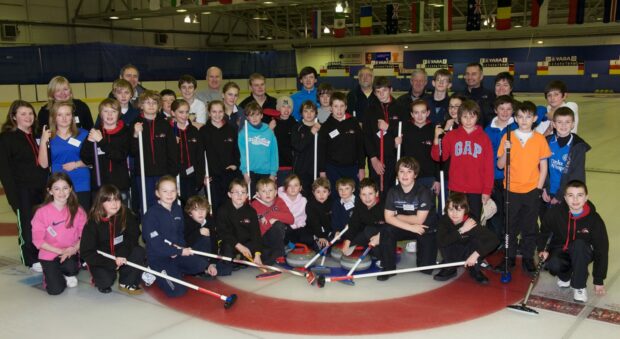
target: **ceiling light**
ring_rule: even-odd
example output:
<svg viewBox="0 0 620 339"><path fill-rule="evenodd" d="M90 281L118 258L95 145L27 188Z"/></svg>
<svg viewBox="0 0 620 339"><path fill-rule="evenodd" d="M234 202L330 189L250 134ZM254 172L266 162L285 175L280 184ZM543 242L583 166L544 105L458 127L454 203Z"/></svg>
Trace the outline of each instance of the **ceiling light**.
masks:
<svg viewBox="0 0 620 339"><path fill-rule="evenodd" d="M211 14L211 12L209 11L205 11L200 14L207 15Z"/></svg>
<svg viewBox="0 0 620 339"><path fill-rule="evenodd" d="M515 25L514 28L520 28L523 26L519 25Z"/></svg>
<svg viewBox="0 0 620 339"><path fill-rule="evenodd" d="M408 49L409 47L410 46L406 45L405 44L404 49Z"/></svg>
<svg viewBox="0 0 620 339"><path fill-rule="evenodd" d="M274 38L271 36L267 36L266 38L267 40L271 40Z"/></svg>
<svg viewBox="0 0 620 339"><path fill-rule="evenodd" d="M176 12L181 13L187 12L187 9L179 8L181 9L177 9Z"/></svg>
<svg viewBox="0 0 620 339"><path fill-rule="evenodd" d="M142 20L143 19L139 17L136 17L131 19L137 21Z"/></svg>
<svg viewBox="0 0 620 339"><path fill-rule="evenodd" d="M341 3L339 1L336 5L335 10L336 13L343 13L344 11L344 9Z"/></svg>
<svg viewBox="0 0 620 339"><path fill-rule="evenodd" d="M324 35L325 34L330 34L331 32L330 30L326 25L323 30Z"/></svg>
<svg viewBox="0 0 620 339"><path fill-rule="evenodd" d="M544 43L543 40L539 40L535 43L539 44L543 44Z"/></svg>
<svg viewBox="0 0 620 339"><path fill-rule="evenodd" d="M252 19L255 20L268 20L268 18L265 13L261 13L257 12Z"/></svg>
<svg viewBox="0 0 620 339"><path fill-rule="evenodd" d="M436 7L444 7L444 4L438 3L434 3L436 4L429 4L429 6Z"/></svg>
<svg viewBox="0 0 620 339"><path fill-rule="evenodd" d="M268 5L270 5L274 3L271 1L264 1L263 4Z"/></svg>
<svg viewBox="0 0 620 339"><path fill-rule="evenodd" d="M117 16L110 16L109 19L113 20L117 20L120 18Z"/></svg>
<svg viewBox="0 0 620 339"><path fill-rule="evenodd" d="M184 23L191 23L191 21L192 21L190 16L188 15L186 15L184 19Z"/></svg>

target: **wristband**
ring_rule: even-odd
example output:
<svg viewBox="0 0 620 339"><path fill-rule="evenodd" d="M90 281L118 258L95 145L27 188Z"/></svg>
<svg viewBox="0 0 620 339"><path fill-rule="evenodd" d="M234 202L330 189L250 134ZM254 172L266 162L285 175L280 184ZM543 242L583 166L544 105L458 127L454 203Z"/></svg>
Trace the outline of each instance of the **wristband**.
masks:
<svg viewBox="0 0 620 339"><path fill-rule="evenodd" d="M259 255L259 257L262 253L258 251L257 252L256 250L255 255Z"/></svg>

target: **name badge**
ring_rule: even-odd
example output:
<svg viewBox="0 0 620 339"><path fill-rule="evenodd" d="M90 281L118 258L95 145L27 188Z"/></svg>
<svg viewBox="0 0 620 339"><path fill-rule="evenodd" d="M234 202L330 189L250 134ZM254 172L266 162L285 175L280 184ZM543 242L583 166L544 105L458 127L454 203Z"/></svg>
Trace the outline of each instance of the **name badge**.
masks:
<svg viewBox="0 0 620 339"><path fill-rule="evenodd" d="M114 238L114 245L117 245L123 242L123 236L122 234L119 236Z"/></svg>
<svg viewBox="0 0 620 339"><path fill-rule="evenodd" d="M74 119L75 123L78 124L80 123L80 120L78 116L75 116Z"/></svg>
<svg viewBox="0 0 620 339"><path fill-rule="evenodd" d="M151 239L156 237L158 236L158 232L157 231L153 231L150 233L150 237Z"/></svg>
<svg viewBox="0 0 620 339"><path fill-rule="evenodd" d="M69 137L68 143L73 146L76 147L80 147L81 143L80 141L72 137L70 139Z"/></svg>
<svg viewBox="0 0 620 339"><path fill-rule="evenodd" d="M52 226L48 226L47 231L52 237L56 237L57 236L57 232L54 230Z"/></svg>
<svg viewBox="0 0 620 339"><path fill-rule="evenodd" d="M404 204L403 206L403 210L406 211L415 211L416 209L414 204Z"/></svg>
<svg viewBox="0 0 620 339"><path fill-rule="evenodd" d="M377 137L381 138L382 135L386 135L387 133L387 131L380 130L376 133Z"/></svg>
<svg viewBox="0 0 620 339"><path fill-rule="evenodd" d="M194 168L195 167L191 166L187 168L186 171L186 175L192 175L190 174L194 173Z"/></svg>
<svg viewBox="0 0 620 339"><path fill-rule="evenodd" d="M329 133L330 138L332 138L332 139L336 137L340 134L338 130L336 129L335 129Z"/></svg>
<svg viewBox="0 0 620 339"><path fill-rule="evenodd" d="M41 139L39 138L37 138L36 141L37 145L41 145L40 144Z"/></svg>
<svg viewBox="0 0 620 339"><path fill-rule="evenodd" d="M347 210L347 211L353 208L354 208L354 202L348 202L344 204L345 210Z"/></svg>
<svg viewBox="0 0 620 339"><path fill-rule="evenodd" d="M97 154L100 155L105 155L105 152L101 150L102 149L98 147L97 150Z"/></svg>

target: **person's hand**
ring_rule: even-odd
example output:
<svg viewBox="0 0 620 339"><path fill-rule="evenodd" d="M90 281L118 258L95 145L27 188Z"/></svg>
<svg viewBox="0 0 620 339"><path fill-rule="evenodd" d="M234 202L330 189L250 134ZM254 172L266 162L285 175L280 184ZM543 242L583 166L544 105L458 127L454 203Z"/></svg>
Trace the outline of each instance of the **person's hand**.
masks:
<svg viewBox="0 0 620 339"><path fill-rule="evenodd" d="M445 130L449 131L452 130L453 127L455 123L455 119L448 119L445 124Z"/></svg>
<svg viewBox="0 0 620 339"><path fill-rule="evenodd" d="M277 121L274 119L272 119L269 123L268 125L271 130L274 130L277 124Z"/></svg>
<svg viewBox="0 0 620 339"><path fill-rule="evenodd" d="M395 145L398 146L402 143L402 136L399 136L394 139L395 141Z"/></svg>
<svg viewBox="0 0 620 339"><path fill-rule="evenodd" d="M477 224L475 220L471 218L470 218L466 220L463 225L460 229L461 231L461 233L465 233L469 231L474 228Z"/></svg>
<svg viewBox="0 0 620 339"><path fill-rule="evenodd" d="M549 252L545 251L542 251L541 253L540 251L538 255L539 257L542 261L546 261L549 255Z"/></svg>
<svg viewBox="0 0 620 339"><path fill-rule="evenodd" d="M506 140L505 143L505 150L507 150L511 148L511 141Z"/></svg>
<svg viewBox="0 0 620 339"><path fill-rule="evenodd" d="M208 274L212 276L217 276L217 269L215 264L210 264L207 269L207 274Z"/></svg>
<svg viewBox="0 0 620 339"><path fill-rule="evenodd" d="M234 171L238 168L237 167L236 165L231 165L227 167L226 166L226 170L229 170Z"/></svg>
<svg viewBox="0 0 620 339"><path fill-rule="evenodd" d="M369 160L371 160L371 164L375 172L379 175L383 175L385 172L385 167L377 157L373 157Z"/></svg>
<svg viewBox="0 0 620 339"><path fill-rule="evenodd" d="M44 125L43 127L40 141L41 145L43 145L50 141L51 136L51 132L47 127L47 125Z"/></svg>
<svg viewBox="0 0 620 339"><path fill-rule="evenodd" d="M201 227L199 231L201 235L206 236L204 237L209 237L210 235L210 230L208 228L204 227Z"/></svg>
<svg viewBox="0 0 620 339"><path fill-rule="evenodd" d="M323 238L319 238L318 240L318 244L320 248L324 248L324 247L328 246L329 242L327 239Z"/></svg>
<svg viewBox="0 0 620 339"><path fill-rule="evenodd" d="M250 175L249 174L245 174L243 175L245 180L248 185L250 185L251 181Z"/></svg>
<svg viewBox="0 0 620 339"><path fill-rule="evenodd" d="M481 196L481 200L482 204L484 204L490 199L490 195L488 194L482 194Z"/></svg>
<svg viewBox="0 0 620 339"><path fill-rule="evenodd" d="M251 258L252 256L251 252L250 251L247 247L240 243L238 243L235 245L235 249L239 252L246 258Z"/></svg>
<svg viewBox="0 0 620 339"><path fill-rule="evenodd" d="M377 247L380 243L380 233L377 233L377 234L371 237L368 244L370 246Z"/></svg>
<svg viewBox="0 0 620 339"><path fill-rule="evenodd" d="M116 269L117 269L121 268L119 267L127 263L127 259L123 257L116 257L115 261L117 266Z"/></svg>
<svg viewBox="0 0 620 339"><path fill-rule="evenodd" d="M72 171L78 168L78 162L69 162L62 165L63 170L64 170L68 172Z"/></svg>
<svg viewBox="0 0 620 339"><path fill-rule="evenodd" d="M312 126L311 131L311 133L314 134L318 133L321 127L321 124L317 123L316 123Z"/></svg>
<svg viewBox="0 0 620 339"><path fill-rule="evenodd" d="M324 178L328 177L326 175L326 172L320 172L319 175L320 177Z"/></svg>
<svg viewBox="0 0 620 339"><path fill-rule="evenodd" d="M439 195L441 190L441 186L440 182L436 181L435 181L432 186L431 190L433 191L435 195Z"/></svg>
<svg viewBox="0 0 620 339"><path fill-rule="evenodd" d="M594 291L597 296L602 296L606 294L606 291L604 285L594 285Z"/></svg>
<svg viewBox="0 0 620 339"><path fill-rule="evenodd" d="M274 218L270 218L272 219L269 219L269 223L272 225L274 225L277 221L278 223L278 219Z"/></svg>
<svg viewBox="0 0 620 339"><path fill-rule="evenodd" d="M387 131L388 127L389 129L389 124L384 121L383 119L379 119L378 122L378 129L382 131Z"/></svg>
<svg viewBox="0 0 620 339"><path fill-rule="evenodd" d="M78 252L77 251L75 248L75 247L70 246L61 250L61 252L59 256L60 258L60 263L63 263L65 260L74 255Z"/></svg>
<svg viewBox="0 0 620 339"><path fill-rule="evenodd" d="M554 197L553 197L550 202L553 205L559 204L560 202L559 200Z"/></svg>
<svg viewBox="0 0 620 339"><path fill-rule="evenodd" d="M542 197L543 201L544 201L548 203L551 201L551 197L548 194L546 190L547 189L543 189L542 193Z"/></svg>
<svg viewBox="0 0 620 339"><path fill-rule="evenodd" d="M190 248L183 248L182 251L181 255L184 256L189 256L193 255L192 249Z"/></svg>
<svg viewBox="0 0 620 339"><path fill-rule="evenodd" d="M256 253L254 257L254 260L253 260L255 264L259 265L263 265L260 254Z"/></svg>
<svg viewBox="0 0 620 339"><path fill-rule="evenodd" d="M206 186L209 185L212 180L212 177L207 177L205 176L203 180L203 184Z"/></svg>
<svg viewBox="0 0 620 339"><path fill-rule="evenodd" d="M364 179L365 177L365 168L364 170L363 168L358 170L358 180L360 181Z"/></svg>
<svg viewBox="0 0 620 339"><path fill-rule="evenodd" d="M88 136L87 140L91 142L100 142L103 138L101 131L100 131L96 129L91 129Z"/></svg>
<svg viewBox="0 0 620 339"><path fill-rule="evenodd" d="M421 235L423 235L428 227L429 226L421 225L409 225L408 229L412 232Z"/></svg>
<svg viewBox="0 0 620 339"><path fill-rule="evenodd" d="M143 123L139 122L138 122L134 124L134 137L137 138L139 134L143 131Z"/></svg>
<svg viewBox="0 0 620 339"><path fill-rule="evenodd" d="M278 178L274 175L270 175L269 177L272 181L277 182L276 179Z"/></svg>
<svg viewBox="0 0 620 339"><path fill-rule="evenodd" d="M472 267L476 265L479 257L479 255L477 251L475 251L466 259L465 264L466 267Z"/></svg>
<svg viewBox="0 0 620 339"><path fill-rule="evenodd" d="M440 125L437 125L435 128L435 139L438 139L440 135L444 133L444 131Z"/></svg>

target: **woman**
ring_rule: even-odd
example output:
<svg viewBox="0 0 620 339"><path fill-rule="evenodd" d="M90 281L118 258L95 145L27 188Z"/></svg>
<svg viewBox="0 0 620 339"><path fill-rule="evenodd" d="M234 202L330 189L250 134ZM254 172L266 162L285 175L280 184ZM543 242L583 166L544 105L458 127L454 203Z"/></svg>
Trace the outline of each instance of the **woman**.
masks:
<svg viewBox="0 0 620 339"><path fill-rule="evenodd" d="M91 113L89 108L85 103L78 99L74 99L69 81L64 76L55 76L49 82L47 91L48 101L46 105L42 106L38 114L39 118L39 126L49 125L49 117L51 108L54 103L61 102L68 102L73 104L75 108L74 117L77 127L82 128L89 131L94 125Z"/></svg>

